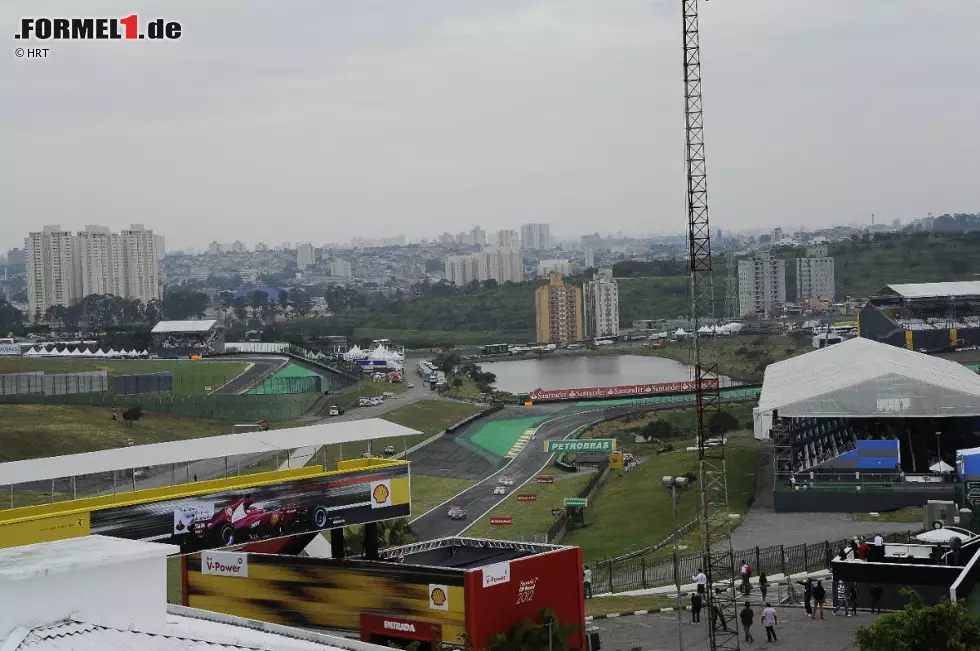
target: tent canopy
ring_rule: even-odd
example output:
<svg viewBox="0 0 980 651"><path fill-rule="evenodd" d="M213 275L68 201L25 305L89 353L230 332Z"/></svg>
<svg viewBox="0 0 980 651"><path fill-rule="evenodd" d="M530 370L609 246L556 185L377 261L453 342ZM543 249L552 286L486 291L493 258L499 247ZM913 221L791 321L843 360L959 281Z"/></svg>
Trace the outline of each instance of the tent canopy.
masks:
<svg viewBox="0 0 980 651"><path fill-rule="evenodd" d="M779 410L780 417L901 417L980 417L980 376L961 364L862 338L855 338L771 365L766 369L759 404L760 412Z"/></svg>
<svg viewBox="0 0 980 651"><path fill-rule="evenodd" d="M942 461L940 461L929 467L929 471L936 473L949 473L955 470L952 466Z"/></svg>

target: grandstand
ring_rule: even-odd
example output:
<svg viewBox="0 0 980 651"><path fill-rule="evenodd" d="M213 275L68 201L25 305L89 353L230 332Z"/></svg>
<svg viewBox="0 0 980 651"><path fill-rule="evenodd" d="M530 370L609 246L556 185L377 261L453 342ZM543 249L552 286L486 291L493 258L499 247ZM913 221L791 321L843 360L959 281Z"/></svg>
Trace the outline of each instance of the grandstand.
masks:
<svg viewBox="0 0 980 651"><path fill-rule="evenodd" d="M185 320L183 321L159 321L151 331L152 343L151 354L164 358L181 358L216 355L225 352L224 327L217 320Z"/></svg>
<svg viewBox="0 0 980 651"><path fill-rule="evenodd" d="M921 352L941 352L960 347L980 345L980 281L947 282L886 285L871 298L858 314L858 335L862 337Z"/></svg>
<svg viewBox="0 0 980 651"><path fill-rule="evenodd" d="M952 486L928 468L943 456L952 465L956 449L980 446L980 376L957 363L861 338L857 338L768 366L758 407L755 411L756 438L773 440L774 464L774 505L777 511L882 511L952 497ZM845 500L839 500L841 490L852 494Z"/></svg>

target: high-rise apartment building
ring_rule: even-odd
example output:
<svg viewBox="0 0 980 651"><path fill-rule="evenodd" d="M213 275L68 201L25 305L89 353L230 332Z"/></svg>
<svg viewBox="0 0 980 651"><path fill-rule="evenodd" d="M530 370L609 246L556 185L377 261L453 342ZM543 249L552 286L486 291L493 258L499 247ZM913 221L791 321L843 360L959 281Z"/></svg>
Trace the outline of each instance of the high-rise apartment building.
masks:
<svg viewBox="0 0 980 651"><path fill-rule="evenodd" d="M352 269L350 261L343 259L335 259L330 262L330 276L349 278L352 276Z"/></svg>
<svg viewBox="0 0 980 651"><path fill-rule="evenodd" d="M480 226L476 226L471 230L470 237L471 241L473 245L480 246L487 246L487 238L486 233Z"/></svg>
<svg viewBox="0 0 980 651"><path fill-rule="evenodd" d="M552 274L547 285L542 286L535 291L536 324L536 338L538 342L548 342L560 344L578 341L584 339L582 288L565 284L560 274Z"/></svg>
<svg viewBox="0 0 980 651"><path fill-rule="evenodd" d="M585 338L592 338L615 337L619 335L619 313L618 286L613 276L611 268L604 268L595 273L592 279L584 284L583 291L583 299Z"/></svg>
<svg viewBox="0 0 980 651"><path fill-rule="evenodd" d="M155 234L155 243L157 258L159 260L163 260L166 256L167 253L165 236L161 234Z"/></svg>
<svg viewBox="0 0 980 651"><path fill-rule="evenodd" d="M541 223L530 223L521 226L521 244L524 250L550 250L552 247L552 242L549 224Z"/></svg>
<svg viewBox="0 0 980 651"><path fill-rule="evenodd" d="M503 229L505 230L498 230L495 239L495 244L500 247L521 248L520 234L514 230Z"/></svg>
<svg viewBox="0 0 980 651"><path fill-rule="evenodd" d="M84 231L79 231L74 239L74 280L76 301L90 295L122 295L122 288L120 287L121 255L119 236L110 232L108 227L93 225L87 225Z"/></svg>
<svg viewBox="0 0 980 651"><path fill-rule="evenodd" d="M595 268L595 253L592 248L588 248L584 250L585 266L587 268Z"/></svg>
<svg viewBox="0 0 980 651"><path fill-rule="evenodd" d="M313 265L315 261L315 250L310 242L297 245L297 265L298 269L303 270Z"/></svg>
<svg viewBox="0 0 980 651"><path fill-rule="evenodd" d="M553 273L557 273L564 276L571 275L571 264L569 260L565 259L550 259L539 261L537 271L538 277L545 278L549 277Z"/></svg>
<svg viewBox="0 0 980 651"><path fill-rule="evenodd" d="M833 303L835 296L835 267L834 258L828 256L828 248L824 246L808 247L805 257L796 259L796 276L797 294L796 298L799 303L811 303L815 301Z"/></svg>
<svg viewBox="0 0 980 651"><path fill-rule="evenodd" d="M161 298L159 263L156 252L156 239L153 231L145 228L143 224L132 224L130 229L119 232L119 263L121 267L119 273L119 294L124 298L146 302Z"/></svg>
<svg viewBox="0 0 980 651"><path fill-rule="evenodd" d="M222 244L215 240L212 240L208 246L208 253L214 255L222 253L223 249Z"/></svg>
<svg viewBox="0 0 980 651"><path fill-rule="evenodd" d="M29 311L29 318L36 319L38 315L43 315L48 307L59 305L67 308L78 300L76 296L74 274L74 241L70 231L62 230L60 225L46 225L41 232L31 232L25 240L27 288Z"/></svg>
<svg viewBox="0 0 980 651"><path fill-rule="evenodd" d="M45 226L41 232L30 233L25 242L27 254L28 300L31 319L41 315L50 307L58 305L67 307L90 295L115 295L124 298L147 302L161 297L160 276L156 234L139 223L117 234L111 233L107 227L91 225L74 235L58 226Z"/></svg>
<svg viewBox="0 0 980 651"><path fill-rule="evenodd" d="M741 316L758 316L766 318L773 318L779 314L786 302L785 261L772 257L769 250L759 252L752 258L738 262L739 297L739 312Z"/></svg>
<svg viewBox="0 0 980 651"><path fill-rule="evenodd" d="M492 247L480 252L468 255L448 257L445 264L446 279L450 283L459 286L468 284L474 280L481 282L492 279L499 283L508 282L523 282L523 252L520 248L510 247Z"/></svg>
<svg viewBox="0 0 980 651"><path fill-rule="evenodd" d="M236 240L232 243L231 250L234 253L244 253L246 250L245 244L240 240Z"/></svg>
<svg viewBox="0 0 980 651"><path fill-rule="evenodd" d="M448 232L443 232L438 238L438 242L442 244L450 244L454 242L454 238L452 234Z"/></svg>
<svg viewBox="0 0 980 651"><path fill-rule="evenodd" d="M259 242L255 245L254 250L257 253L261 253L266 252L270 249L267 244L263 242Z"/></svg>

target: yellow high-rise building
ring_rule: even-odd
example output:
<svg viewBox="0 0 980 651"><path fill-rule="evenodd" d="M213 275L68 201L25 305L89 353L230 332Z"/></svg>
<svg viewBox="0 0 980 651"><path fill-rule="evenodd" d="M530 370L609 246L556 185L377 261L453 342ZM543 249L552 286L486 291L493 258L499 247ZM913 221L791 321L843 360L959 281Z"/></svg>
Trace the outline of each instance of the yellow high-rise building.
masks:
<svg viewBox="0 0 980 651"><path fill-rule="evenodd" d="M535 293L536 319L536 342L548 342L562 344L579 341L584 338L582 289L580 287L564 284L562 274L552 273L549 278L549 284L538 288Z"/></svg>

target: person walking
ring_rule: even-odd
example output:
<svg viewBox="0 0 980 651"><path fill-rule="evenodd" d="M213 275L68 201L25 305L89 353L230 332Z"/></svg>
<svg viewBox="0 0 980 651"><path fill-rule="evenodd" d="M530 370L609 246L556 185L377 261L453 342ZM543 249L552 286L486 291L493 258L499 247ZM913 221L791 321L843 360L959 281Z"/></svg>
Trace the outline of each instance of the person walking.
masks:
<svg viewBox="0 0 980 651"><path fill-rule="evenodd" d="M692 622L694 624L700 624L700 615L703 604L703 600L702 595L696 592L691 594L690 600L691 604Z"/></svg>
<svg viewBox="0 0 980 651"><path fill-rule="evenodd" d="M701 568L698 568L696 574L691 578L696 584L696 589L699 594L704 595L706 592L707 578Z"/></svg>
<svg viewBox="0 0 980 651"><path fill-rule="evenodd" d="M766 607L763 611L762 616L762 622L766 630L767 636L767 641L772 642L778 641L775 629L777 622L777 617L776 612L769 602L766 602Z"/></svg>
<svg viewBox="0 0 980 651"><path fill-rule="evenodd" d="M768 580L765 572L764 571L760 573L758 582L762 601L765 603L768 589Z"/></svg>
<svg viewBox="0 0 980 651"><path fill-rule="evenodd" d="M863 539L861 539L858 544L858 548L859 556L862 561L868 561L868 551L869 547L867 541Z"/></svg>
<svg viewBox="0 0 980 651"><path fill-rule="evenodd" d="M753 623L754 615L750 602L746 601L743 608L740 613L740 618L745 634L745 641L750 643L755 642L751 632L751 627Z"/></svg>
<svg viewBox="0 0 980 651"><path fill-rule="evenodd" d="M813 611L811 603L813 596L813 582L811 578L808 578L804 581L797 581L797 583L803 586L803 597L805 610L808 617L813 618Z"/></svg>
<svg viewBox="0 0 980 651"><path fill-rule="evenodd" d="M857 616L858 598L857 583L852 581L848 593L848 602L850 606L850 611L847 616Z"/></svg>
<svg viewBox="0 0 980 651"><path fill-rule="evenodd" d="M750 586L751 568L743 558L740 569L741 579L741 590L744 596L748 596L750 592Z"/></svg>
<svg viewBox="0 0 980 651"><path fill-rule="evenodd" d="M727 632L728 630L727 621L718 603L719 600L717 598L712 601L711 607L712 627L715 627L716 620L720 619L722 629ZM717 597L721 592L721 588L715 588L715 594Z"/></svg>
<svg viewBox="0 0 980 651"><path fill-rule="evenodd" d="M874 553L873 557L868 559L877 562L883 562L885 554L884 541L883 537L881 535L876 533L873 540Z"/></svg>
<svg viewBox="0 0 980 651"><path fill-rule="evenodd" d="M879 615L881 611L880 603L883 592L883 589L881 585L876 582L871 585L869 590L871 598L871 605L870 612L873 613L877 612Z"/></svg>
<svg viewBox="0 0 980 651"><path fill-rule="evenodd" d="M815 587L814 586L812 594L813 600L813 617L815 618L819 611L819 618L824 620L824 605L826 597L826 591L822 584L822 581L818 580Z"/></svg>
<svg viewBox="0 0 980 651"><path fill-rule="evenodd" d="M586 598L592 598L592 573L591 568L585 566L583 574L584 589Z"/></svg>

